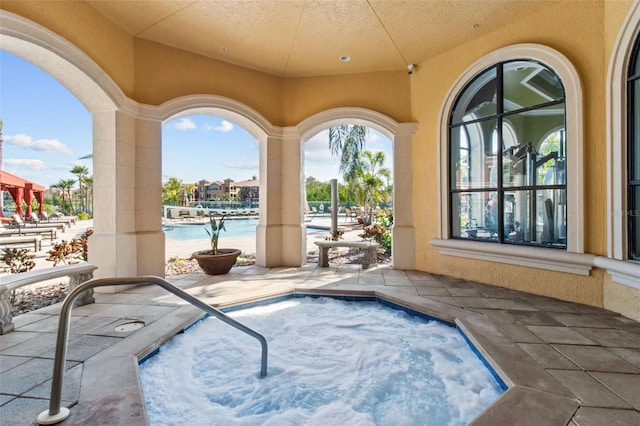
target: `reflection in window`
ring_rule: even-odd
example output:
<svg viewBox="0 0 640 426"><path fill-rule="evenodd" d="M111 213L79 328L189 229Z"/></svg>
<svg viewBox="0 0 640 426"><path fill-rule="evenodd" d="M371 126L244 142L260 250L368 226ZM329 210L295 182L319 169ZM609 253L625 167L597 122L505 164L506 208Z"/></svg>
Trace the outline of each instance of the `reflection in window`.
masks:
<svg viewBox="0 0 640 426"><path fill-rule="evenodd" d="M538 62L518 60L498 64L484 71L466 86L456 100L449 122L450 206L450 235L455 238L504 243L566 248L567 235L566 176L566 143L564 89L561 82L554 72Z"/></svg>

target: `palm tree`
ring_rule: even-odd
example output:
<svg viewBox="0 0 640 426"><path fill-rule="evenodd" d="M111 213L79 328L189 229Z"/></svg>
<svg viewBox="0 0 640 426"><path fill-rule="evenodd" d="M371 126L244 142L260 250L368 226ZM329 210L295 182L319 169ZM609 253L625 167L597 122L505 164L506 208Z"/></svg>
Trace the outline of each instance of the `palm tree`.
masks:
<svg viewBox="0 0 640 426"><path fill-rule="evenodd" d="M88 211L93 211L93 178L92 176L88 176L84 178L83 182L85 186L85 191L87 203L86 206Z"/></svg>
<svg viewBox="0 0 640 426"><path fill-rule="evenodd" d="M359 165L357 174L365 205L365 210L368 210L368 215L369 221L372 219L374 206L388 196L389 183L391 176L390 170L384 166L385 156L381 150L375 153L365 150L359 158Z"/></svg>
<svg viewBox="0 0 640 426"><path fill-rule="evenodd" d="M75 179L68 179L66 180L62 179L57 183L53 185L53 186L61 190L62 206L63 212L68 213L65 202L65 198L68 198L70 205L70 209L72 209L71 198L71 190L75 183Z"/></svg>
<svg viewBox="0 0 640 426"><path fill-rule="evenodd" d="M345 182L348 183L355 179L357 172L360 155L366 144L367 128L359 125L340 125L329 128L329 147L333 156L340 156L340 171Z"/></svg>
<svg viewBox="0 0 640 426"><path fill-rule="evenodd" d="M162 198L164 203L168 203L172 205L178 205L179 201L179 197L181 196L183 186L182 181L175 177L170 177L166 183L162 187Z"/></svg>
<svg viewBox="0 0 640 426"><path fill-rule="evenodd" d="M76 175L78 184L79 185L80 203L82 211L86 211L86 204L83 198L83 181L88 177L89 173L87 166L75 166L70 172L75 175Z"/></svg>

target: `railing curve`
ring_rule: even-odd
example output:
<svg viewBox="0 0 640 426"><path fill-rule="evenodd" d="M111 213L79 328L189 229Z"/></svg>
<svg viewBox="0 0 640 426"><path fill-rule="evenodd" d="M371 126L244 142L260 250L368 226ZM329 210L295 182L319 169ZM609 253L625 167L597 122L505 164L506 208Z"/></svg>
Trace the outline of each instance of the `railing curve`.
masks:
<svg viewBox="0 0 640 426"><path fill-rule="evenodd" d="M69 292L62 305L60 313L56 345L49 409L42 412L37 419L38 424L44 425L57 423L66 419L69 415L69 409L61 406L61 399L63 378L66 355L71 309L75 300L83 291L97 287L127 285L145 285L152 284L157 285L237 329L257 339L260 343L262 348L260 377L265 377L267 373L268 346L265 338L259 333L239 322L231 318L219 310L205 303L176 286L159 277L153 276L143 276L139 277L127 277L92 279L81 284Z"/></svg>

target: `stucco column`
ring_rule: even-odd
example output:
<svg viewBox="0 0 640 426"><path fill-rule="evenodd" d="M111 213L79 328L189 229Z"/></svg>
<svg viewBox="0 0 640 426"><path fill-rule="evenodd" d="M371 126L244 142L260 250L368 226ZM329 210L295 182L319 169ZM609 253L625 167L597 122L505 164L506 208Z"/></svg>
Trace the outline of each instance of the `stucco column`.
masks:
<svg viewBox="0 0 640 426"><path fill-rule="evenodd" d="M413 174L412 151L412 139L417 127L415 123L399 124L393 140L394 164L393 200L394 212L394 223L392 229L392 256L394 269L409 270L415 269L415 252L416 248L415 229L413 225Z"/></svg>
<svg viewBox="0 0 640 426"><path fill-rule="evenodd" d="M137 275L137 252L135 232L135 139L136 125L134 116L118 111L107 111L93 113L94 204L94 234L90 237L88 245L88 261L99 267L94 274L96 278L130 276ZM104 291L109 291L109 287L100 287Z"/></svg>
<svg viewBox="0 0 640 426"><path fill-rule="evenodd" d="M305 237L302 216L301 183L301 143L298 131L294 128L285 128L268 135L265 140L260 142L260 216L256 237L256 261L258 265L265 267L290 266L301 266L304 262L306 254L304 249Z"/></svg>
<svg viewBox="0 0 640 426"><path fill-rule="evenodd" d="M135 230L137 238L137 275L152 275L165 277L165 235L162 229L161 207L162 203L162 149L161 145L162 137L162 121L136 119L136 143L135 162L136 184L134 192L135 202Z"/></svg>
<svg viewBox="0 0 640 426"><path fill-rule="evenodd" d="M89 240L89 261L99 267L94 274L96 278L134 276L148 274L164 276L164 238L162 234L160 213L161 199L161 122L138 119L133 114L121 111L107 111L93 114L94 196L94 233ZM100 292L116 292L116 287L100 287Z"/></svg>
<svg viewBox="0 0 640 426"><path fill-rule="evenodd" d="M260 184L259 221L256 231L256 264L264 267L274 267L282 265L282 227L281 223L282 213L282 148L283 143L281 132L274 132L259 142L259 160L260 168L259 172Z"/></svg>
<svg viewBox="0 0 640 426"><path fill-rule="evenodd" d="M293 127L283 129L282 172L282 249L282 266L301 266L306 263L306 230L304 224L304 206L307 202L303 198L302 184L304 179L302 167L302 142L298 129Z"/></svg>

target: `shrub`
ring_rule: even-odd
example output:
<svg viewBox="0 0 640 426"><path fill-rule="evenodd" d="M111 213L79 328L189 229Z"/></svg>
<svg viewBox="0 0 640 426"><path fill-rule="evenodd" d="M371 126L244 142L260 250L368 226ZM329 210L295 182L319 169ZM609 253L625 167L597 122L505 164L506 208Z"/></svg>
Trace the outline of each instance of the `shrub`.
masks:
<svg viewBox="0 0 640 426"><path fill-rule="evenodd" d="M0 259L6 266L9 273L13 274L30 271L35 267L35 263L33 260L35 256L26 249L4 248Z"/></svg>
<svg viewBox="0 0 640 426"><path fill-rule="evenodd" d="M387 215L383 214L380 214L377 219L376 223L363 227L364 232L358 236L368 240L374 240L379 243L382 250L386 253L391 253L392 246L391 243L391 227L393 223L393 218L392 214Z"/></svg>
<svg viewBox="0 0 640 426"><path fill-rule="evenodd" d="M48 251L49 255L46 260L54 262L54 267L61 263L66 265L69 264L77 263L81 260L87 261L88 257L88 237L94 232L90 229L82 234L80 238L75 238L68 242L65 239L60 242L52 244L52 249Z"/></svg>

